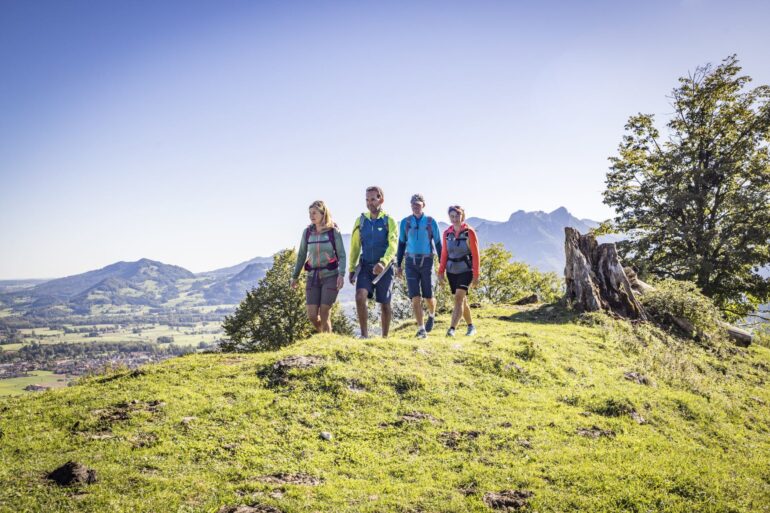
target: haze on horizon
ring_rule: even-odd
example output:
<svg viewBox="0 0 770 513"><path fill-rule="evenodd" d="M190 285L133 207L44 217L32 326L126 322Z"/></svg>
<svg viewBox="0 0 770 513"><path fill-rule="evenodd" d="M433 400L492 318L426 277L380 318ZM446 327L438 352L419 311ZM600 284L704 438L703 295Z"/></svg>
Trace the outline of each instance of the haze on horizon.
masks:
<svg viewBox="0 0 770 513"><path fill-rule="evenodd" d="M602 220L613 214L601 201L608 156L614 155L628 117L638 112L655 113L660 128L671 111L667 96L686 72L736 53L754 85L770 83L770 40L765 25L770 16L770 3L755 1L684 0L676 2L540 2L535 5L494 1L470 2L151 2L146 0L116 3L6 0L0 6L0 230L0 279L58 277L146 257L199 272L227 266L297 244L310 202L323 198L346 233L364 206L364 187L377 183L386 191L385 209L397 218L407 215L410 194L423 192L429 214L443 221L447 204L462 203L470 216L505 221L517 209L551 211L563 205L576 217Z"/></svg>

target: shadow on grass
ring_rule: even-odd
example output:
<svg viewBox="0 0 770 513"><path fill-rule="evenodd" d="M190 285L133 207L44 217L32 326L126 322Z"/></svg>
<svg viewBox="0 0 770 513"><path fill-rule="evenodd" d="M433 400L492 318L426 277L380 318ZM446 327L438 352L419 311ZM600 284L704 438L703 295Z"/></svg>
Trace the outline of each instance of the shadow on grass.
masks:
<svg viewBox="0 0 770 513"><path fill-rule="evenodd" d="M543 324L565 324L572 323L580 316L577 312L567 309L562 303L552 303L550 304L534 305L526 307L519 307L522 309L510 315L497 317L500 320L514 322L525 322Z"/></svg>

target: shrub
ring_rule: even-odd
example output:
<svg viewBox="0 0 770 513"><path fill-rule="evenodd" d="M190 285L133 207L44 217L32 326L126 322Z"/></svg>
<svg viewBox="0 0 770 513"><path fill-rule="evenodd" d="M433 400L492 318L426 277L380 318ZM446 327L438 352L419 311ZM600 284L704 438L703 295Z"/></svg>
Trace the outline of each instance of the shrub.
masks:
<svg viewBox="0 0 770 513"><path fill-rule="evenodd" d="M511 303L525 296L537 294L543 302L553 302L563 295L563 281L554 273L543 273L521 262L511 262L512 255L500 242L489 246L480 252L480 280L479 287L476 293L481 300L494 304L504 304Z"/></svg>
<svg viewBox="0 0 770 513"><path fill-rule="evenodd" d="M655 289L641 296L642 303L655 322L662 326L683 332L686 336L706 340L716 340L724 337L724 330L720 325L722 318L721 313L712 300L702 294L693 282L687 282L667 279L655 283ZM684 319L692 325L692 330L688 332L685 326L675 319Z"/></svg>

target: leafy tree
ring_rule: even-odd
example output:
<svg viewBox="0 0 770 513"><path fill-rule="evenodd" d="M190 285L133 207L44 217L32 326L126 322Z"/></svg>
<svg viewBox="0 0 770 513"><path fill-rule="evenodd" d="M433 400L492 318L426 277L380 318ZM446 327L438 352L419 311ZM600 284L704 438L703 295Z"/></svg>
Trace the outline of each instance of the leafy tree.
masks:
<svg viewBox="0 0 770 513"><path fill-rule="evenodd" d="M272 266L260 281L257 287L248 292L245 299L241 302L232 315L224 317L223 328L229 339L221 342L220 347L225 351L250 351L275 349L308 337L313 333L313 328L307 318L303 286L292 289L289 285L296 257L294 250L283 250L276 254Z"/></svg>
<svg viewBox="0 0 770 513"><path fill-rule="evenodd" d="M758 268L770 262L770 158L767 151L770 134L770 87L762 86L746 90L751 78L743 74L734 54L715 67L709 65L698 67L694 73L681 78L671 97L673 115L667 124L667 137L662 139L651 114L640 114L630 117L617 156L612 157L603 201L615 209L614 227L630 237L617 247L622 257L637 267L640 274L693 282L731 318L742 317L769 297L770 281L757 274Z"/></svg>
<svg viewBox="0 0 770 513"><path fill-rule="evenodd" d="M480 280L477 294L479 298L493 304L503 304L510 303L527 295L535 293L544 301L552 301L558 298L562 293L562 283L555 273L542 273L524 263L511 261L512 255L500 242L489 246L481 251L480 258Z"/></svg>

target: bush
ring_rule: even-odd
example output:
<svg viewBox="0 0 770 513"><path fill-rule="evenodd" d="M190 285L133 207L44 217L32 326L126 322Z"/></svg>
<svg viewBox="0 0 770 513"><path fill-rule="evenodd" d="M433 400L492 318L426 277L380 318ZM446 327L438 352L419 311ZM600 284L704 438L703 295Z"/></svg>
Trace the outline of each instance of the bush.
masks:
<svg viewBox="0 0 770 513"><path fill-rule="evenodd" d="M694 283L667 279L654 284L655 288L641 296L641 301L647 311L655 322L663 327L672 328L683 333L687 336L704 340L716 340L722 338L726 332L720 325L722 315L712 300L702 294ZM675 319L684 319L692 324L692 331L687 332L681 323L676 323Z"/></svg>
<svg viewBox="0 0 770 513"><path fill-rule="evenodd" d="M276 349L290 344L298 340L309 337L314 329L307 318L303 285L293 290L289 285L296 258L295 250L283 250L276 254L272 266L260 281L257 287L248 292L246 298L241 302L232 315L226 316L222 326L228 338L219 344L223 351L252 351Z"/></svg>
<svg viewBox="0 0 770 513"><path fill-rule="evenodd" d="M157 344L173 343L175 337L171 336L161 336L156 338Z"/></svg>
<svg viewBox="0 0 770 513"><path fill-rule="evenodd" d="M476 293L479 299L494 304L508 304L531 294L537 294L543 302L554 302L563 295L563 281L554 273L543 273L521 262L511 262L512 255L500 242L489 246L480 252L480 283Z"/></svg>
<svg viewBox="0 0 770 513"><path fill-rule="evenodd" d="M332 308L330 316L331 316L332 331L335 333L346 336L354 336L354 326L352 321L346 316L337 302L336 301Z"/></svg>

